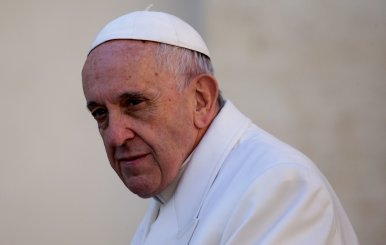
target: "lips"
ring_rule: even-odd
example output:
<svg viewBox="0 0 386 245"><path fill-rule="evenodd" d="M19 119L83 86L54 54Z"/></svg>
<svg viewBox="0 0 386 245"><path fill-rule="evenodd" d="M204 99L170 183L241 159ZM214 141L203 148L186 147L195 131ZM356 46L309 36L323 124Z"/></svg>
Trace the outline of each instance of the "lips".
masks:
<svg viewBox="0 0 386 245"><path fill-rule="evenodd" d="M145 158L150 154L146 153L143 153L145 154L136 154L134 155L121 157L117 158L118 163L122 166L123 165L129 167L129 166L133 166L138 164Z"/></svg>
<svg viewBox="0 0 386 245"><path fill-rule="evenodd" d="M128 181L128 178L131 178L135 176L138 176L142 175L147 168L147 164L145 164L146 159L149 154L136 154L134 155L133 155L117 158L118 171L118 175L122 176L120 177L124 179L125 179L124 182Z"/></svg>

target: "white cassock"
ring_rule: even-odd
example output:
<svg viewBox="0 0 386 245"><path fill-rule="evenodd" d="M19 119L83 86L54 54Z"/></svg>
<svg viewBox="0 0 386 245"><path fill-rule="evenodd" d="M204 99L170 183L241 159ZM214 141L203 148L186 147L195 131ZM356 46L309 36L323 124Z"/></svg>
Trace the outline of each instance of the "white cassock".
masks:
<svg viewBox="0 0 386 245"><path fill-rule="evenodd" d="M325 178L313 163L301 153L278 140L255 125L232 105L230 101L227 101L190 157L179 181L169 188L156 199L152 200L148 210L132 241L132 245L183 245L188 244L211 245L286 244L323 245L341 244L354 245L358 243L355 233L335 193Z"/></svg>

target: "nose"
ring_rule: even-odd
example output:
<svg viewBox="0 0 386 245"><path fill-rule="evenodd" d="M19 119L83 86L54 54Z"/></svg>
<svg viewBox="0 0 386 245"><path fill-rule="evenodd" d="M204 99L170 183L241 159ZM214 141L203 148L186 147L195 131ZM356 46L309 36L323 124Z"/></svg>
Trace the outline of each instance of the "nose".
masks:
<svg viewBox="0 0 386 245"><path fill-rule="evenodd" d="M134 138L135 134L132 129L131 126L132 124L130 119L128 116L121 113L110 113L109 115L108 124L107 128L102 133L103 140L109 145L114 147L121 146L126 142L129 140Z"/></svg>

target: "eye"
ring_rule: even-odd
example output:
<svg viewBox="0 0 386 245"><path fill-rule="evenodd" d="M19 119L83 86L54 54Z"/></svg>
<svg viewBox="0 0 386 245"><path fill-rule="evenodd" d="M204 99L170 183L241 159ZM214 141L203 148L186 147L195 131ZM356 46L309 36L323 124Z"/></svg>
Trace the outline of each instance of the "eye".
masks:
<svg viewBox="0 0 386 245"><path fill-rule="evenodd" d="M124 100L122 104L123 107L130 110L140 110L145 104L145 100L141 98L129 98L125 100Z"/></svg>
<svg viewBox="0 0 386 245"><path fill-rule="evenodd" d="M106 109L102 107L98 107L100 108L96 108L91 111L92 116L99 122L103 120L107 115L107 109Z"/></svg>
<svg viewBox="0 0 386 245"><path fill-rule="evenodd" d="M141 93L137 93L133 92L135 93L125 93L120 96L119 105L125 112L127 114L133 115L137 115L142 112L147 108L149 100L145 95Z"/></svg>
<svg viewBox="0 0 386 245"><path fill-rule="evenodd" d="M126 104L124 105L128 107L133 106L135 106L141 103L142 102L144 101L141 99L127 99L124 104Z"/></svg>

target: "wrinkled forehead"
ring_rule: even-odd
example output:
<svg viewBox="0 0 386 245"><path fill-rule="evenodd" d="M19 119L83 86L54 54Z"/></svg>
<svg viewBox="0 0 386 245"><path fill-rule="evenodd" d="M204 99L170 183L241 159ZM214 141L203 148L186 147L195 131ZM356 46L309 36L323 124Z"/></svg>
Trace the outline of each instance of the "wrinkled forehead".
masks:
<svg viewBox="0 0 386 245"><path fill-rule="evenodd" d="M115 59L119 60L126 59L139 59L145 57L151 56L155 56L155 51L159 44L154 42L149 41L137 40L123 40L117 39L119 40L111 40L104 43L98 46L90 52L88 56L86 61L92 60L96 61L100 61L106 59Z"/></svg>
<svg viewBox="0 0 386 245"><path fill-rule="evenodd" d="M117 69L122 68L122 65L136 64L141 64L145 62L150 63L154 62L156 58L156 49L158 44L154 42L145 41L129 40L111 40L100 45L90 52L90 54L88 55L84 65L82 75L87 75L88 72L95 72L99 70L108 68L111 69Z"/></svg>
<svg viewBox="0 0 386 245"><path fill-rule="evenodd" d="M98 84L99 87L105 86L109 86L118 81L131 81L131 84L139 85L138 88L143 85L138 81L158 81L158 83L163 84L167 81L176 83L175 74L168 69L165 69L157 55L159 44L155 42L147 41L125 40L113 40L104 43L95 48L88 56L83 68L82 75L83 89L85 91Z"/></svg>

